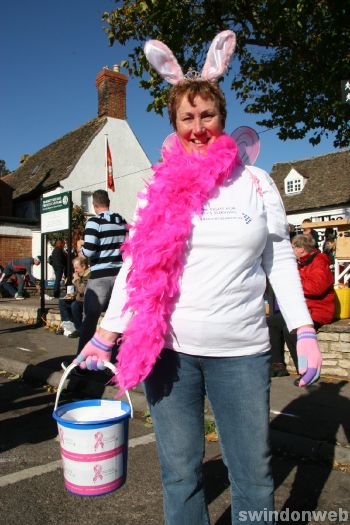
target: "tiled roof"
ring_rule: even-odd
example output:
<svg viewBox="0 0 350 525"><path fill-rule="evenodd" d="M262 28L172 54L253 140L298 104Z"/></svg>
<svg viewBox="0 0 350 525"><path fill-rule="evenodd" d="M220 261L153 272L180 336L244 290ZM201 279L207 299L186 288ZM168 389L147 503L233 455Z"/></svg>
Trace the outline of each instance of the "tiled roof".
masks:
<svg viewBox="0 0 350 525"><path fill-rule="evenodd" d="M60 181L68 177L82 155L98 132L102 129L107 120L104 116L92 120L48 145L29 157L17 170L6 176L1 179L13 188L13 198L17 200L23 196L30 197L35 197L47 191L56 187Z"/></svg>
<svg viewBox="0 0 350 525"><path fill-rule="evenodd" d="M350 149L324 155L303 160L274 164L271 173L271 175L280 191L287 213L298 212L310 209L342 205L350 205ZM284 179L293 167L297 172L308 180L301 193L290 195L285 195L284 184Z"/></svg>

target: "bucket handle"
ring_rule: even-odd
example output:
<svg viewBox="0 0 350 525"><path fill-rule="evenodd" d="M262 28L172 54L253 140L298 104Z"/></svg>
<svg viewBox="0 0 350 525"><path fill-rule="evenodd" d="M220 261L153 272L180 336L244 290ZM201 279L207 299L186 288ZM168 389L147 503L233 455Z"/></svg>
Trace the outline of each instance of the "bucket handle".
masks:
<svg viewBox="0 0 350 525"><path fill-rule="evenodd" d="M76 363L72 362L68 367L64 368L64 372L59 383L57 391L55 403L54 407L54 411L58 410L57 409L60 396L65 381L72 370L77 366L78 366ZM117 371L116 367L111 363L108 361L104 361L103 363L106 368L108 368L115 374ZM130 413L132 419L133 417L133 407L130 396L128 390L124 391L130 406Z"/></svg>

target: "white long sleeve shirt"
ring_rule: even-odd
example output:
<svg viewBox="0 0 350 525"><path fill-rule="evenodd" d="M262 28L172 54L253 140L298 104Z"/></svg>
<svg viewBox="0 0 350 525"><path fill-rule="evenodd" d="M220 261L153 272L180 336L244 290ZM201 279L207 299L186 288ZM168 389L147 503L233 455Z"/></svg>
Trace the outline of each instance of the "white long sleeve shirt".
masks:
<svg viewBox="0 0 350 525"><path fill-rule="evenodd" d="M289 330L312 323L304 298L296 263L289 238L286 216L281 198L272 180L267 173L256 167L239 167L234 173L231 181L221 188L217 195L207 202L202 215L193 217L193 231L180 285L181 292L170 321L169 331L165 343L165 347L193 355L224 357L248 355L268 351L270 347L263 297L266 286L266 275L270 281ZM126 277L130 267L130 261L126 260L116 280L109 306L101 325L106 330L123 333L130 317L131 312L121 313L126 300Z"/></svg>

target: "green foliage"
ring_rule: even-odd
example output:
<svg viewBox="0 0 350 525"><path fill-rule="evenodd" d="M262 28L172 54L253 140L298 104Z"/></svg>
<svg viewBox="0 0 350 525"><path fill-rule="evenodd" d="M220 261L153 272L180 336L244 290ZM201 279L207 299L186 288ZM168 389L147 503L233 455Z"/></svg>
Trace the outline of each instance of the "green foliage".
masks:
<svg viewBox="0 0 350 525"><path fill-rule="evenodd" d="M4 160L0 160L0 177L2 177L10 173L10 171L6 166L6 162Z"/></svg>
<svg viewBox="0 0 350 525"><path fill-rule="evenodd" d="M61 240L65 241L67 240L67 236L66 231L62 231L64 232L57 232L49 233L47 234L47 238L52 246L54 247L57 240Z"/></svg>
<svg viewBox="0 0 350 525"><path fill-rule="evenodd" d="M83 238L84 234L85 226L86 222L86 218L83 207L77 205L73 205L72 214L72 237L77 236L77 238Z"/></svg>
<svg viewBox="0 0 350 525"><path fill-rule="evenodd" d="M344 147L350 145L350 105L341 102L340 81L349 78L350 54L350 33L348 26L350 7L348 0L317 0L236 0L232 2L225 0L182 0L178 2L167 0L125 0L116 2L117 8L109 13L104 13L105 29L111 46L116 41L123 45L129 41L133 41L134 49L120 64L128 70L129 76L140 77L140 86L149 91L152 100L147 108L161 114L166 104L168 88L156 72L151 69L143 53L144 42L150 38L157 38L167 44L174 53L185 72L191 67L201 70L208 46L216 34L223 29L233 29L237 36L237 47L232 69L234 73L232 88L248 113L265 114L258 123L269 128L279 127L278 137L283 140L304 138L309 132L313 132L310 142L316 145L327 132L335 132L334 147Z"/></svg>

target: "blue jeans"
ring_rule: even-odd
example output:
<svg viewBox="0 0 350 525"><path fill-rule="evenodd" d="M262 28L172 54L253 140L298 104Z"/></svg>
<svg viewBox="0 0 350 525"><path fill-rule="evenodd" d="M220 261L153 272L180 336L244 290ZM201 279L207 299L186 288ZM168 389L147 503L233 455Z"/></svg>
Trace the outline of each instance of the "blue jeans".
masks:
<svg viewBox="0 0 350 525"><path fill-rule="evenodd" d="M60 268L54 269L55 275L54 289L53 293L55 298L59 298L60 296L60 291L61 281L63 276L64 270L63 266L62 268Z"/></svg>
<svg viewBox="0 0 350 525"><path fill-rule="evenodd" d="M12 265L7 265L4 270L4 279L3 283L5 284L9 278L10 277L14 274L16 277L18 285L17 286L17 290L18 296L22 296L23 298L24 291L25 279L25 275L26 271L20 271L16 272L13 268Z"/></svg>
<svg viewBox="0 0 350 525"><path fill-rule="evenodd" d="M269 353L240 357L218 358L200 357L183 354L164 349L153 370L144 383L145 393L149 404L157 440L157 445L161 468L164 498L165 525L204 525L210 523L203 489L202 464L204 453L204 398L206 393L214 414L222 449L223 459L228 469L231 486L232 510L232 524L239 524L240 511L245 524L264 523L263 519L249 520L248 511L274 511L274 487L270 464L269 423L270 357Z"/></svg>
<svg viewBox="0 0 350 525"><path fill-rule="evenodd" d="M0 289L4 291L5 291L6 295L10 297L15 297L17 290L16 286L10 282L4 282L0 285Z"/></svg>
<svg viewBox="0 0 350 525"><path fill-rule="evenodd" d="M116 277L117 276L110 276L108 277L102 277L95 279L89 279L84 296L84 313L77 353L78 355L85 345L93 336L95 332L99 318L102 312L106 311L108 306Z"/></svg>
<svg viewBox="0 0 350 525"><path fill-rule="evenodd" d="M76 330L80 332L82 323L83 311L83 302L74 300L75 301L68 301L63 298L59 298L59 308L62 321L69 321L73 322Z"/></svg>

